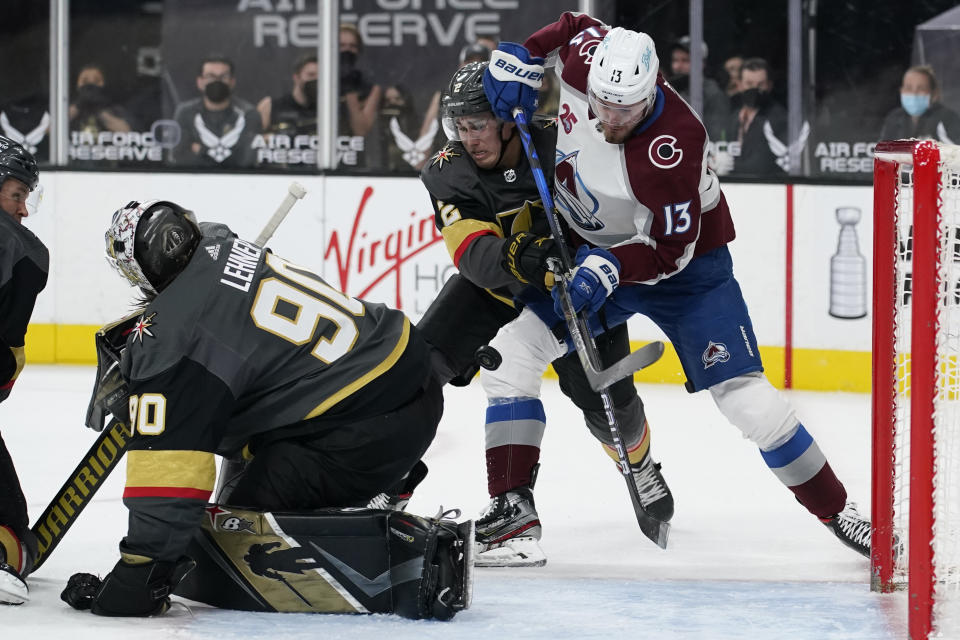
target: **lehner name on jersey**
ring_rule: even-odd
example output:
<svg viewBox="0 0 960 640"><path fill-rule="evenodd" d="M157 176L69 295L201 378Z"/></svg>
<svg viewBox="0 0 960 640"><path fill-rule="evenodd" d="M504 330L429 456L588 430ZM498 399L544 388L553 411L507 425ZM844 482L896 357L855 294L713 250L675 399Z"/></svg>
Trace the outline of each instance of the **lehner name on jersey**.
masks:
<svg viewBox="0 0 960 640"><path fill-rule="evenodd" d="M260 247L250 242L236 238L233 243L223 271L224 276L219 282L244 292L248 291L256 270L262 251Z"/></svg>

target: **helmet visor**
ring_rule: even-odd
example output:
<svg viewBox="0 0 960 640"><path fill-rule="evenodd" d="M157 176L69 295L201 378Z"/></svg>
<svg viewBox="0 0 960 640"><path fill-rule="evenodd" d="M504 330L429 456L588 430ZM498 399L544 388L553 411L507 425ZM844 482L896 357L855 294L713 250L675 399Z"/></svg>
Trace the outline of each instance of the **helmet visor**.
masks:
<svg viewBox="0 0 960 640"><path fill-rule="evenodd" d="M39 210L43 199L44 189L42 184L38 184L36 188L30 193L26 199L25 205L30 215L35 215Z"/></svg>
<svg viewBox="0 0 960 640"><path fill-rule="evenodd" d="M458 141L469 140L474 137L482 134L488 130L488 127L496 127L497 119L490 114L480 113L479 114L455 117L443 117L443 127L448 139Z"/></svg>
<svg viewBox="0 0 960 640"><path fill-rule="evenodd" d="M587 93L589 106L594 115L604 124L612 126L623 126L638 123L648 114L651 100L647 99L631 104L625 105L608 102L600 98L588 87Z"/></svg>

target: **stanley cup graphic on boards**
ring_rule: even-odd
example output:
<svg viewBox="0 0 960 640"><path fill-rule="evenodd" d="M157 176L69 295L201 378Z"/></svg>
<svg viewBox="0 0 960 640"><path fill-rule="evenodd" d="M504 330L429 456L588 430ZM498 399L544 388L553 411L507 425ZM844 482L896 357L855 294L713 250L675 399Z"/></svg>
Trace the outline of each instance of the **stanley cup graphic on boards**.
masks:
<svg viewBox="0 0 960 640"><path fill-rule="evenodd" d="M840 227L836 252L830 259L830 292L829 315L842 319L856 319L867 315L867 267L865 257L860 253L856 225L861 219L861 209L854 207L840 207L835 210Z"/></svg>

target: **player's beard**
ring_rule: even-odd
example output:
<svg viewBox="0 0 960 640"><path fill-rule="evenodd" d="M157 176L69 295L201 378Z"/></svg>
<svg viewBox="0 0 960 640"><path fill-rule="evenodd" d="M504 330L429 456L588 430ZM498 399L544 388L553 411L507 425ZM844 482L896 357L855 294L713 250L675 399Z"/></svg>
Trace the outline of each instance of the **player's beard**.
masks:
<svg viewBox="0 0 960 640"><path fill-rule="evenodd" d="M613 127L609 125L605 125L601 124L601 130L607 143L616 144L623 144L631 134L636 125Z"/></svg>

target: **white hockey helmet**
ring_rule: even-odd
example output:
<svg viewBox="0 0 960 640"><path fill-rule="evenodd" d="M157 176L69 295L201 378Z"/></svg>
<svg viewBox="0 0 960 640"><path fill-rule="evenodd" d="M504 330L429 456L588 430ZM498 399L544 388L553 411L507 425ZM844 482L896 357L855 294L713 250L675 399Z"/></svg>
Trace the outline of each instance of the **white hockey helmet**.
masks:
<svg viewBox="0 0 960 640"><path fill-rule="evenodd" d="M653 40L647 34L616 27L608 32L594 54L588 75L587 89L588 101L593 112L603 123L622 124L627 120L639 120L651 109L655 99L659 62Z"/></svg>

